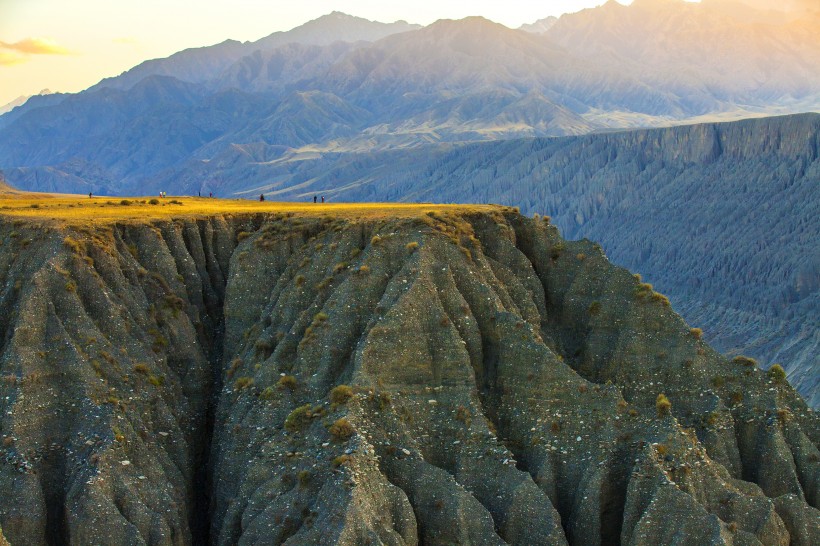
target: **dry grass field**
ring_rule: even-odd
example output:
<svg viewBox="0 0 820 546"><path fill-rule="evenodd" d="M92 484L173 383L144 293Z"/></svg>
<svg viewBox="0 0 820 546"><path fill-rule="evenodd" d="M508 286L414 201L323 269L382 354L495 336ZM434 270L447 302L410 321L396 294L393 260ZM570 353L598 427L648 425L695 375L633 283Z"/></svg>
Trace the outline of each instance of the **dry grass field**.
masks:
<svg viewBox="0 0 820 546"><path fill-rule="evenodd" d="M33 194L22 192L0 193L0 216L52 221L74 225L78 224L120 222L183 217L204 217L218 215L257 213L288 213L313 217L324 216L377 219L418 217L431 211L440 212L461 212L498 211L500 207L492 205L464 205L357 203L324 204L284 202L263 202L248 200L187 197L167 197L163 199L152 197L91 197L76 195Z"/></svg>

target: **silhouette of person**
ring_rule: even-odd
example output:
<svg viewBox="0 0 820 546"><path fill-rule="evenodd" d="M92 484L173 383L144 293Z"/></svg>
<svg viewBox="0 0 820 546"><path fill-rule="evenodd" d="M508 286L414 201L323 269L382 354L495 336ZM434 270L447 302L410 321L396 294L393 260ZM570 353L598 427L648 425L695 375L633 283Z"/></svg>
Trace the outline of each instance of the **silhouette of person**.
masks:
<svg viewBox="0 0 820 546"><path fill-rule="evenodd" d="M314 204L317 203L317 196L315 195L314 194L313 201Z"/></svg>
<svg viewBox="0 0 820 546"><path fill-rule="evenodd" d="M260 194L259 200L260 202L264 202L265 200L264 194Z"/></svg>
<svg viewBox="0 0 820 546"><path fill-rule="evenodd" d="M89 198L92 198L92 192L89 192Z"/></svg>
<svg viewBox="0 0 820 546"><path fill-rule="evenodd" d="M321 203L324 203L325 202L325 198L323 195L321 198Z"/></svg>
<svg viewBox="0 0 820 546"><path fill-rule="evenodd" d="M212 198L213 196L212 192L209 192L209 197Z"/></svg>

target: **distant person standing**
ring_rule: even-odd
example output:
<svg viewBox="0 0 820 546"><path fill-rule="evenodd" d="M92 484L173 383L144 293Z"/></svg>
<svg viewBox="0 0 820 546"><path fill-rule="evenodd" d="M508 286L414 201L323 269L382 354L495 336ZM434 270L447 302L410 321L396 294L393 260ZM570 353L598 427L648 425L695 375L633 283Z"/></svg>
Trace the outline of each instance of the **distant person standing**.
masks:
<svg viewBox="0 0 820 546"><path fill-rule="evenodd" d="M316 204L317 202L317 197L315 194L313 197L313 203Z"/></svg>
<svg viewBox="0 0 820 546"><path fill-rule="evenodd" d="M259 200L260 202L264 202L265 200L264 194L260 194Z"/></svg>
<svg viewBox="0 0 820 546"><path fill-rule="evenodd" d="M209 192L209 198L212 198L213 197L213 193L211 192Z"/></svg>
<svg viewBox="0 0 820 546"><path fill-rule="evenodd" d="M89 192L89 198L92 198L92 192Z"/></svg>
<svg viewBox="0 0 820 546"><path fill-rule="evenodd" d="M321 198L321 203L325 204L323 203L325 203L325 198L323 195Z"/></svg>

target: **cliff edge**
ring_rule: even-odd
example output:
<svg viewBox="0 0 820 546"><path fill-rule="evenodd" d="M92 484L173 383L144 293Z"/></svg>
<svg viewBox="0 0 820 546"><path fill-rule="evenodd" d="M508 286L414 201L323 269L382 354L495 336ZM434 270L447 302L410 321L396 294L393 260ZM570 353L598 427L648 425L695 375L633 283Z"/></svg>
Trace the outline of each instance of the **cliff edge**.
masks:
<svg viewBox="0 0 820 546"><path fill-rule="evenodd" d="M0 217L0 498L0 529L10 544L606 544L820 544L820 421L776 370L764 372L743 358L730 360L713 351L671 308L667 299L624 269L612 266L594 242L563 240L548 218L524 218L511 208L488 206L329 206L248 204L213 213L186 199L157 205L56 199L46 204L9 206Z"/></svg>

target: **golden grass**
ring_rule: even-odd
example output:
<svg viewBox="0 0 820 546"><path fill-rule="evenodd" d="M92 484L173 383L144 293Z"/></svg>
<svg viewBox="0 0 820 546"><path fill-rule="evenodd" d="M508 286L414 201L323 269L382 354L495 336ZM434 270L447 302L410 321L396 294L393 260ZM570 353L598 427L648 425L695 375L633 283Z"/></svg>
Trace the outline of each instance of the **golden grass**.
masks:
<svg viewBox="0 0 820 546"><path fill-rule="evenodd" d="M64 223L69 225L86 224L103 224L127 221L200 217L254 213L291 213L295 216L313 217L322 216L371 219L387 218L412 218L422 216L432 211L440 213L497 212L506 208L495 205L450 205L428 204L362 203L323 204L284 202L262 202L250 200L185 197L170 197L159 200L161 204L153 205L148 202L154 197L89 197L78 195L67 195L29 194L23 192L16 194L0 194L0 217L7 217ZM126 206L120 203L125 200L130 201ZM174 200L181 204L171 204Z"/></svg>

